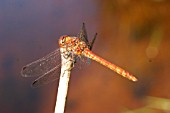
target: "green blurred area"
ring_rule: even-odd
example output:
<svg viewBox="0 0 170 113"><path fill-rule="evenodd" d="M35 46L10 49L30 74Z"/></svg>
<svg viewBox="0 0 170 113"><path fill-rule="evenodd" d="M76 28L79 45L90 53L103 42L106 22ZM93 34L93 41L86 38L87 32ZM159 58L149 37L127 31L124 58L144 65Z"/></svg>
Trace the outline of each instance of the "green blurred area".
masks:
<svg viewBox="0 0 170 113"><path fill-rule="evenodd" d="M170 99L163 98L153 97L148 97L150 96L147 97L143 100L145 104L144 106L134 110L124 110L126 111L121 113L169 113L170 111L170 106L169 108L170 104Z"/></svg>

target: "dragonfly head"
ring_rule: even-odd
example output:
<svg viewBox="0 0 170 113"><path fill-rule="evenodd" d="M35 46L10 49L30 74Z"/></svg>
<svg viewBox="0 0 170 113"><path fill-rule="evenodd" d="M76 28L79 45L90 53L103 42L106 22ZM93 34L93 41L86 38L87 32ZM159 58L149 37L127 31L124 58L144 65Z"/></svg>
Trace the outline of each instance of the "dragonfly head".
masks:
<svg viewBox="0 0 170 113"><path fill-rule="evenodd" d="M62 47L66 46L68 42L70 42L71 39L72 38L67 35L64 35L60 37L59 42L59 46Z"/></svg>

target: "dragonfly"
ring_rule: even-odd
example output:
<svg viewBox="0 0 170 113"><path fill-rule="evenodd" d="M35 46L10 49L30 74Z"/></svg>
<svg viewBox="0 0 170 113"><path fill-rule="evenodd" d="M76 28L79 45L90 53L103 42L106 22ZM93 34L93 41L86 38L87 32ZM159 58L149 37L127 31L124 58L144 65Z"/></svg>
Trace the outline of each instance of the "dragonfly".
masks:
<svg viewBox="0 0 170 113"><path fill-rule="evenodd" d="M33 87L38 87L47 84L56 80L59 79L59 75L60 71L61 63L60 48L57 49L45 56L23 67L21 71L21 75L24 77L38 77L37 79L33 81L32 86ZM84 42L85 42L89 50L92 50L92 48L97 36L97 34L96 32L93 38L91 42L90 40L89 42L86 29L85 24L84 22L80 31L77 36L80 39ZM81 58L77 56L75 57L74 58L74 64ZM89 58L88 61L89 63Z"/></svg>
<svg viewBox="0 0 170 113"><path fill-rule="evenodd" d="M111 63L104 59L100 57L91 51L96 35L95 36L92 42L90 44L86 36L86 31L82 29L82 33L80 32L79 36L76 37L72 36L65 35L60 37L59 42L60 49L61 48L66 48L66 52L67 50L71 55L72 56L82 56L86 57L95 61L112 70L118 74L132 81L137 81L137 78L128 72L116 65L112 63ZM21 72L24 77L37 76L41 76L33 82L33 86L38 86L41 84L45 84L52 80L56 80L56 72L57 68L61 66L59 63L60 66L56 65L57 63L55 59L56 55L57 57L58 52L54 51L48 55L32 63L25 66Z"/></svg>

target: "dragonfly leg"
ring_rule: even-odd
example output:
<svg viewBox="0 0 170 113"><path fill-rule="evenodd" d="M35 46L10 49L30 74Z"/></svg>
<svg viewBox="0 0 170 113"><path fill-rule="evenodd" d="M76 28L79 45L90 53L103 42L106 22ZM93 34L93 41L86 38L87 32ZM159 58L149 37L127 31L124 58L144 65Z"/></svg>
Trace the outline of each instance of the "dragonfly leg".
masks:
<svg viewBox="0 0 170 113"><path fill-rule="evenodd" d="M66 71L71 71L73 69L74 65L75 62L73 61L70 68L65 70L64 71L63 75L61 76L63 77Z"/></svg>
<svg viewBox="0 0 170 113"><path fill-rule="evenodd" d="M76 58L77 56L73 54L72 55L71 53L72 57L70 61L72 61L72 65L71 66L68 70L69 71L73 68L76 62Z"/></svg>
<svg viewBox="0 0 170 113"><path fill-rule="evenodd" d="M72 63L70 68L65 70L64 71L65 74L65 71L71 71L71 70L74 66L74 65L76 62L76 55L71 53L71 51L69 54L67 53L62 56L66 59L68 59L70 56L71 58L69 61L73 62ZM62 77L64 75L63 73Z"/></svg>
<svg viewBox="0 0 170 113"><path fill-rule="evenodd" d="M64 72L62 76L63 77L66 71L71 71L72 70L74 66L73 67L74 63L72 63L72 66L68 69L64 70Z"/></svg>
<svg viewBox="0 0 170 113"><path fill-rule="evenodd" d="M64 58L67 59L71 56L72 56L71 52L64 52L62 53Z"/></svg>

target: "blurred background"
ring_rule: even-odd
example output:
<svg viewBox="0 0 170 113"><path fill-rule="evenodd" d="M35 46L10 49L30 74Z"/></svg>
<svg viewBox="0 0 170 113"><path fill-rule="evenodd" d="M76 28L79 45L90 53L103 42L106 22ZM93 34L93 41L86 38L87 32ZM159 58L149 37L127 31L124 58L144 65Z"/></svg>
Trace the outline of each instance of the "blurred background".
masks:
<svg viewBox="0 0 170 113"><path fill-rule="evenodd" d="M0 85L0 113L53 113L57 91L58 81L52 83L38 88L33 89L30 85L35 78L25 78L21 77L20 72L23 66L44 56L57 48L58 48L58 40L61 35L71 35L76 36L78 32L79 32L83 22L85 22L89 38L91 41L96 31L98 35L93 48L94 53L119 66L127 70L138 78L138 82L132 82L127 79L120 76L114 72L93 61L88 66L84 66L80 69L75 67L71 74L71 79L69 85L69 90L66 105L65 113L170 113L170 82L169 84L170 76L170 37L170 1L168 0L83 0L43 0L39 1L31 0L0 0Z"/></svg>

